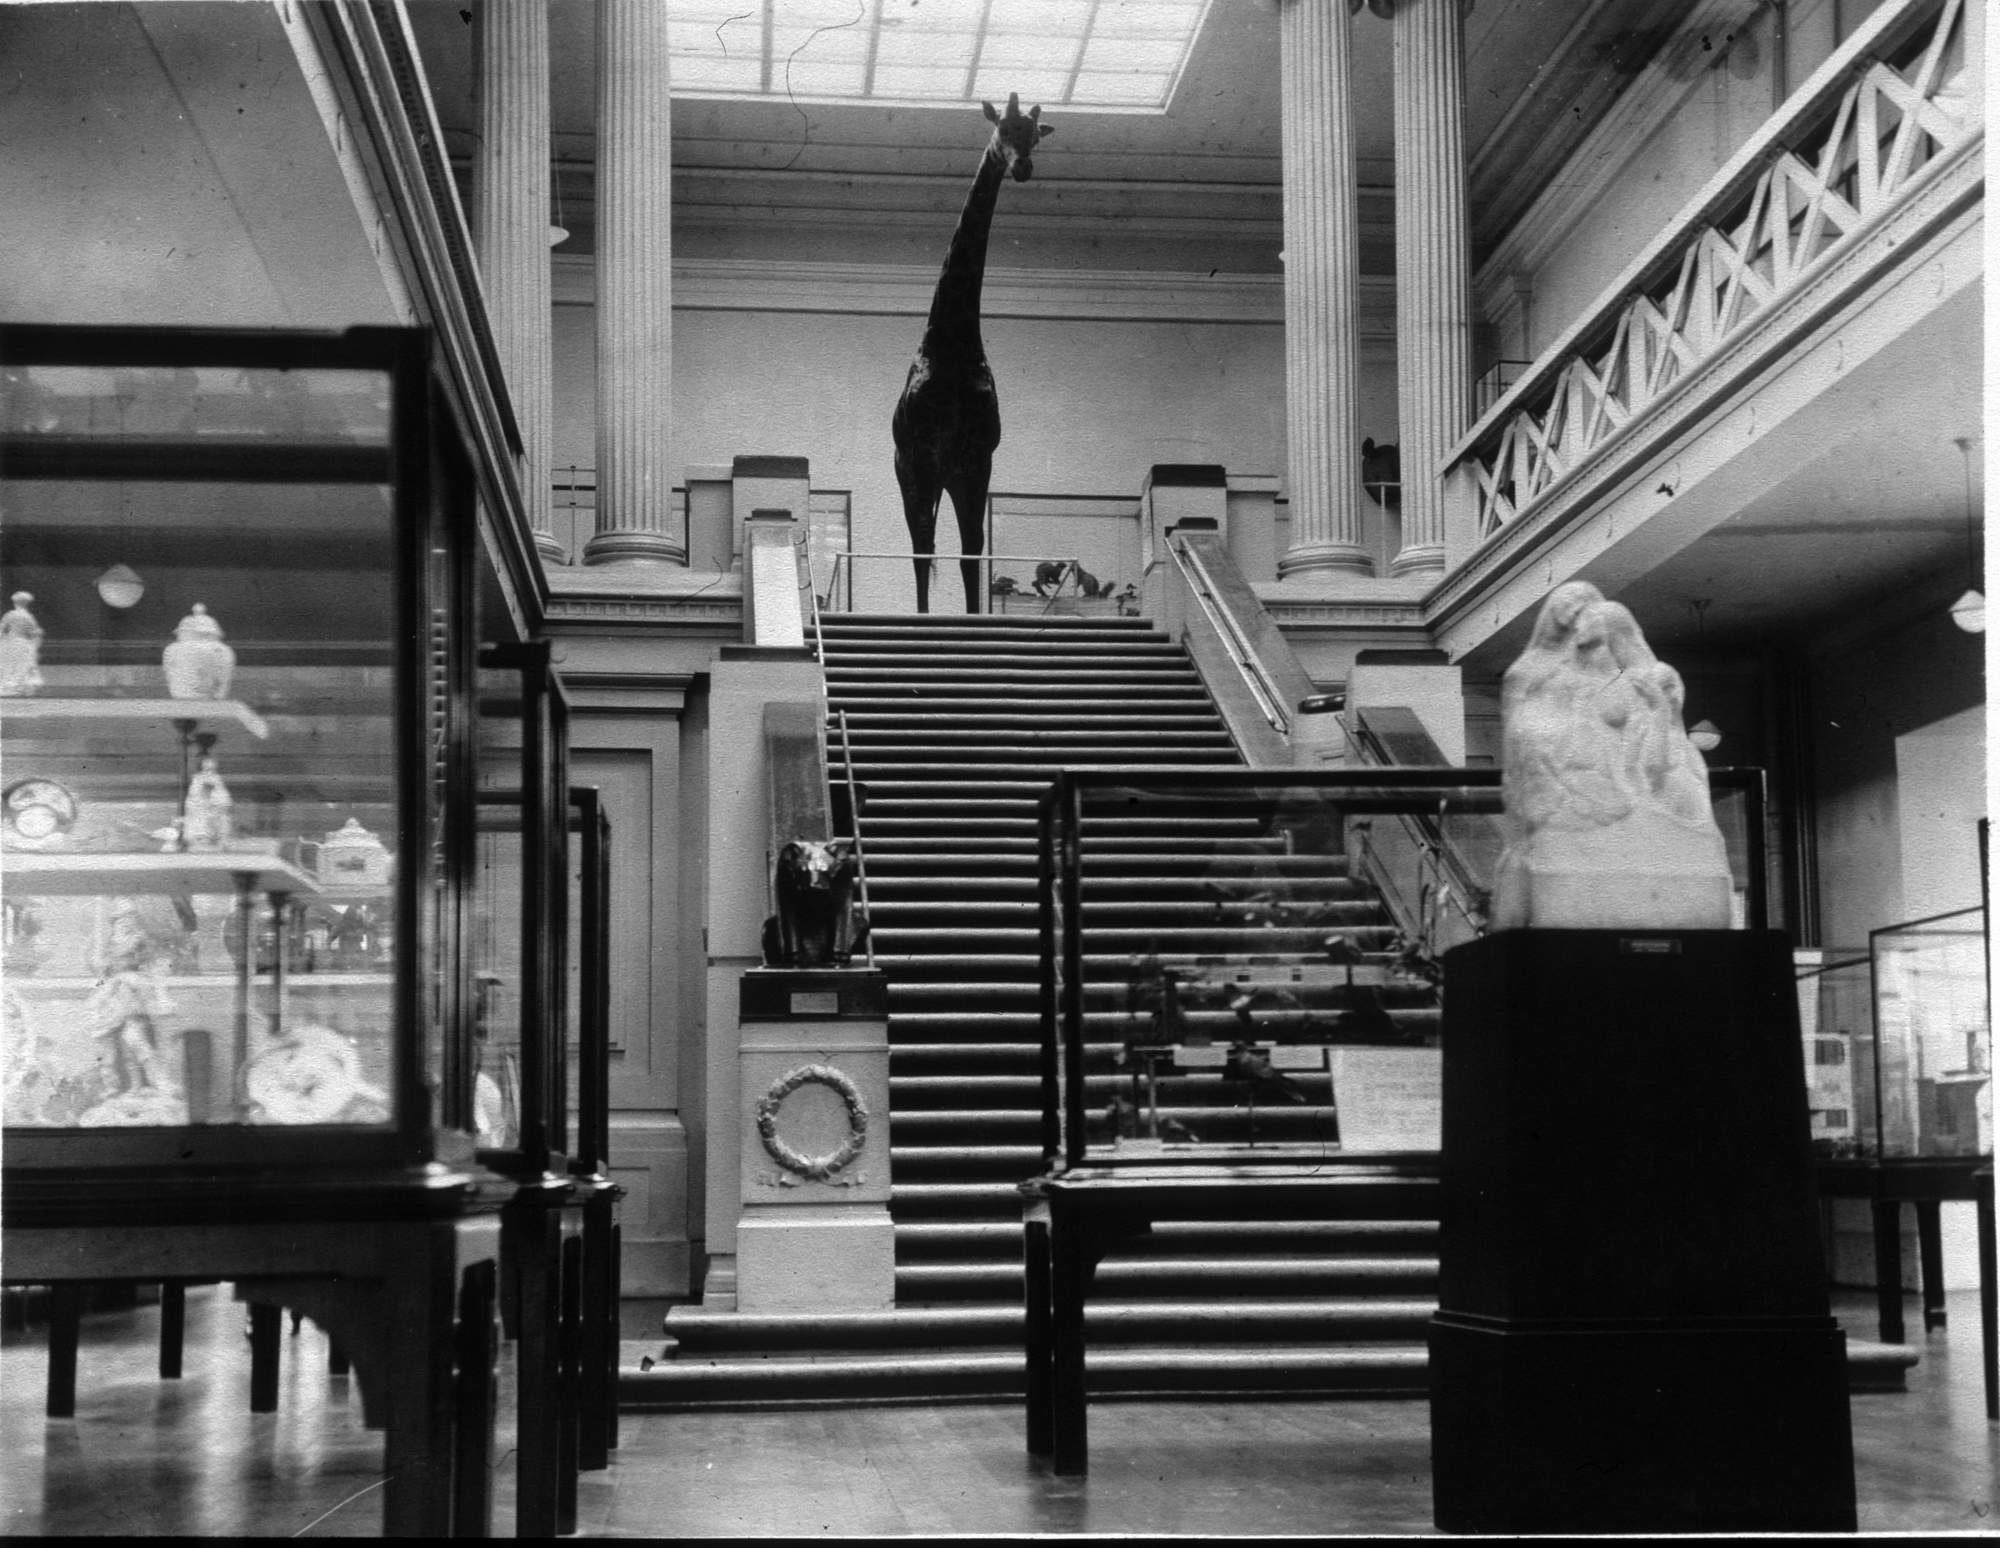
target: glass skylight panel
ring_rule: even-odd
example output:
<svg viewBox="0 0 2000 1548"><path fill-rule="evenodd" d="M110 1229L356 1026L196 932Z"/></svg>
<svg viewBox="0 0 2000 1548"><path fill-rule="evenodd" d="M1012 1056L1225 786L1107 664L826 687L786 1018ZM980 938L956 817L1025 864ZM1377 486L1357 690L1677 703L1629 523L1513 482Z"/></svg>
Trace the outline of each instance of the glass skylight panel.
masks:
<svg viewBox="0 0 2000 1548"><path fill-rule="evenodd" d="M779 97L824 101L870 100L895 105L951 105L1020 93L1024 105L1164 111L1213 0L662 0L667 6L674 92L691 97Z"/></svg>
<svg viewBox="0 0 2000 1548"><path fill-rule="evenodd" d="M975 79L970 94L971 98L1003 105L1009 93L1018 93L1024 111L1038 104L1061 103L1072 79L1072 72L1066 68L1058 70L1029 70L1010 67L1002 69L983 68Z"/></svg>

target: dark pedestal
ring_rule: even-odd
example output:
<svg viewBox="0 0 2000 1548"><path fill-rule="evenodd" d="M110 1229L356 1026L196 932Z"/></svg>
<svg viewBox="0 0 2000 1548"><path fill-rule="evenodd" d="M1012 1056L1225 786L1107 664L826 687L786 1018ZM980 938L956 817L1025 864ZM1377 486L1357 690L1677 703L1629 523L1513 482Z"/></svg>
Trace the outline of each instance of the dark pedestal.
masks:
<svg viewBox="0 0 2000 1548"><path fill-rule="evenodd" d="M1487 1533L1853 1530L1855 1512L1843 1335L1827 1312L1789 943L1781 932L1510 931L1467 944L1446 955L1443 1180L1439 1310L1431 1331L1435 1519L1444 1530Z"/></svg>
<svg viewBox="0 0 2000 1548"><path fill-rule="evenodd" d="M1482 1534L1785 1533L1853 1531L1855 1525L1843 1334L1836 1328L1701 1325L1643 1328L1569 1326L1532 1329L1439 1313L1430 1328L1435 1520L1441 1530Z"/></svg>

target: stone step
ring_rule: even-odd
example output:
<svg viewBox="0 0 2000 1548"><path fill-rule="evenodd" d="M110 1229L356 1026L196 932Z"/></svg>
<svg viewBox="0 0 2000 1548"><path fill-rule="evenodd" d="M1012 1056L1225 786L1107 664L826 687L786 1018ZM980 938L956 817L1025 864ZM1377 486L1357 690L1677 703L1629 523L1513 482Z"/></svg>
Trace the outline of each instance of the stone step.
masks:
<svg viewBox="0 0 2000 1548"><path fill-rule="evenodd" d="M865 1355L662 1360L649 1370L621 1369L617 1392L621 1409L631 1413L720 1404L807 1404L977 1397L997 1399L1022 1397L1024 1361L1018 1347L985 1352L911 1351ZM1423 1396L1426 1350L1377 1345L1355 1349L1263 1347L1229 1350L1142 1346L1094 1349L1086 1358L1086 1387L1093 1398L1181 1393L1327 1393Z"/></svg>

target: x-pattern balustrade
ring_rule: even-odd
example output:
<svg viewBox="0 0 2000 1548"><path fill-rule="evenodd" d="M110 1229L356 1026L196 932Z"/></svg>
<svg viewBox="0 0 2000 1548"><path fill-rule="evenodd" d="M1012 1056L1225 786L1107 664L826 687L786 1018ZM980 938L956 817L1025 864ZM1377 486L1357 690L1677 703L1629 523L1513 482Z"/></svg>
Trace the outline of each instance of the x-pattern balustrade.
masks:
<svg viewBox="0 0 2000 1548"><path fill-rule="evenodd" d="M1582 461L1651 409L1751 324L1896 209L1931 167L1983 131L1980 85L1967 65L1965 0L1905 0L1879 11L1756 144L1726 167L1693 206L1698 213L1658 240L1611 296L1524 376L1457 464L1474 481L1478 537L1483 543L1549 499Z"/></svg>

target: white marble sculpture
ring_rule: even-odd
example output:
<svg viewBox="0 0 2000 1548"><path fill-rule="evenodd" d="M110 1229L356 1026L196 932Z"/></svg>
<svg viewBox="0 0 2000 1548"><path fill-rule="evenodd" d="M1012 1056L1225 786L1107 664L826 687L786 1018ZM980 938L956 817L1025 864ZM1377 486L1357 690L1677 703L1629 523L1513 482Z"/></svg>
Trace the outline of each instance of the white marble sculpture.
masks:
<svg viewBox="0 0 2000 1548"><path fill-rule="evenodd" d="M1682 726L1683 687L1677 672L1654 657L1630 612L1586 582L1572 581L1549 594L1525 651L1505 675L1503 690L1503 783L1508 841L1495 882L1492 928L1702 929L1731 925L1732 878L1709 800L1706 766Z"/></svg>
<svg viewBox="0 0 2000 1548"><path fill-rule="evenodd" d="M27 591L16 591L11 598L12 607L0 617L0 697L23 697L33 695L44 683L39 666L39 652L44 631L29 609L34 597Z"/></svg>

